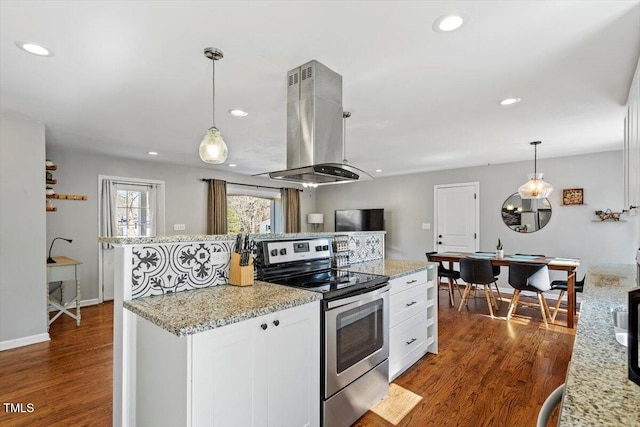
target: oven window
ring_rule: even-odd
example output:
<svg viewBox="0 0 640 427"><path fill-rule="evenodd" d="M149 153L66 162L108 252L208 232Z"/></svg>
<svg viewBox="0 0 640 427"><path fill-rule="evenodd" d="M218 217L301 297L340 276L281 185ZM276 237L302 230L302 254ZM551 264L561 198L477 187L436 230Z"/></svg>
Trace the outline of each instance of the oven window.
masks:
<svg viewBox="0 0 640 427"><path fill-rule="evenodd" d="M384 340L383 321L383 300L380 299L356 308L351 309L337 315L336 321L337 373L340 373L359 362L383 347Z"/></svg>

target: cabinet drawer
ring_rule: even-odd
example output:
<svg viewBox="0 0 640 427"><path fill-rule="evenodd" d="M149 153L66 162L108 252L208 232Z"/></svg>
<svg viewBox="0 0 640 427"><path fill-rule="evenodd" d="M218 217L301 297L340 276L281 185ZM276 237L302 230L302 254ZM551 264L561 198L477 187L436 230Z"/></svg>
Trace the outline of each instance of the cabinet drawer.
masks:
<svg viewBox="0 0 640 427"><path fill-rule="evenodd" d="M424 284L428 281L428 275L426 269L425 271L421 271L404 276L399 277L391 280L390 281L391 288L390 293L392 295L396 293L401 292L406 289Z"/></svg>
<svg viewBox="0 0 640 427"><path fill-rule="evenodd" d="M424 311L427 305L427 290L424 283L421 285L407 289L407 290L391 295L390 300L390 327L393 327L405 321L419 312Z"/></svg>
<svg viewBox="0 0 640 427"><path fill-rule="evenodd" d="M390 329L390 354L389 358L390 366L390 375L394 376L412 364L427 352L427 329L428 331L426 312L421 312L404 322Z"/></svg>

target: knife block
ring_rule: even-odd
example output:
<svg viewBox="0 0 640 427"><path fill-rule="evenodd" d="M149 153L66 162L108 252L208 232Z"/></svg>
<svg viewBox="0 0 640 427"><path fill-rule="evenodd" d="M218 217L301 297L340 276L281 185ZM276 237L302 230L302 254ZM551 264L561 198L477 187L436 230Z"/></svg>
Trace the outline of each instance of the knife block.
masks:
<svg viewBox="0 0 640 427"><path fill-rule="evenodd" d="M252 257L250 255L249 265L245 266L240 266L241 255L232 251L231 256L229 272L229 277L228 284L236 286L248 286L254 284L254 269Z"/></svg>

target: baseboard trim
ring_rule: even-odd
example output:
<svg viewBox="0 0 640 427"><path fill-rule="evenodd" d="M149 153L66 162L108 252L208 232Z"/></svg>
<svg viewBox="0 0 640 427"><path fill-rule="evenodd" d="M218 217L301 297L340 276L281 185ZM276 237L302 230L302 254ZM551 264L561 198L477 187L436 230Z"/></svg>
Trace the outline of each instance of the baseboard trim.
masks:
<svg viewBox="0 0 640 427"><path fill-rule="evenodd" d="M2 351L25 346L43 342L50 341L50 337L48 333L42 333L44 334L39 334L20 338L11 340L1 341L0 344L0 351Z"/></svg>

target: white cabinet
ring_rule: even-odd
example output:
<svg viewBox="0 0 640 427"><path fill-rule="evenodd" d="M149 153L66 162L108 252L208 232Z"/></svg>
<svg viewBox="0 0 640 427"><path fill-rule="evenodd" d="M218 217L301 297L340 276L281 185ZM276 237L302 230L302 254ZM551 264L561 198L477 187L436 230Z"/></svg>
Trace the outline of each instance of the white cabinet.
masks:
<svg viewBox="0 0 640 427"><path fill-rule="evenodd" d="M625 122L624 161L625 172L624 177L624 192L625 200L624 208L629 209L631 214L636 214L640 213L640 59L629 92Z"/></svg>
<svg viewBox="0 0 640 427"><path fill-rule="evenodd" d="M177 425L194 426L318 426L320 406L320 326L319 302L311 303L181 338L175 336L143 319L138 318L137 336L138 342L137 363L136 418L138 426Z"/></svg>
<svg viewBox="0 0 640 427"><path fill-rule="evenodd" d="M438 349L437 303L436 264L428 266L428 269L390 280L390 344L389 371L390 381L394 379L428 352L437 353Z"/></svg>

